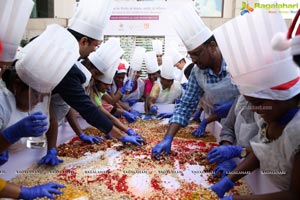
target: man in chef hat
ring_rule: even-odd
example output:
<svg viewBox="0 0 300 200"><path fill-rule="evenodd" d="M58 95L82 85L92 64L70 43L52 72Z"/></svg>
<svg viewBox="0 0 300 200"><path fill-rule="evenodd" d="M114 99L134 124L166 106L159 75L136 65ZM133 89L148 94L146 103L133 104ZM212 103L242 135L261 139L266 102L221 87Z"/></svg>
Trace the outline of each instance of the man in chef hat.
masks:
<svg viewBox="0 0 300 200"><path fill-rule="evenodd" d="M152 50L156 52L156 56L159 67L161 67L162 63L163 50L163 46L161 41L159 40L152 40Z"/></svg>
<svg viewBox="0 0 300 200"><path fill-rule="evenodd" d="M32 0L26 0L22 1L12 0L11 1L1 0L0 3L0 25L1 29L0 30L0 40L2 43L2 53L0 56L0 76L4 72L5 68L9 67L12 63L14 61L17 49L22 38L34 4Z"/></svg>
<svg viewBox="0 0 300 200"><path fill-rule="evenodd" d="M29 86L29 94L34 91L34 95L30 95L29 98L33 96L34 99L42 97L43 100L50 98L45 98L62 79L72 66L79 56L79 50L77 42L69 32L59 25L54 24L48 26L46 30L37 38L22 49L22 55L16 63L16 73L20 81ZM11 80L7 80L6 83L8 86L7 91L1 90L1 99L6 99L5 101L1 101L1 110L7 112L2 115L11 118L1 122L2 126L10 126L2 131L0 139L6 141L1 141L1 148L6 145L15 145L20 138L29 136L34 137L39 136L47 130L47 123L45 114L49 112L49 102L43 102L45 105L44 110L37 110L42 112L35 112L29 117L23 118L21 114L29 115L26 113L18 110L14 92L12 88L9 84ZM14 185L10 185L10 189L14 188L14 191L2 190L11 196L6 197L25 199L34 199L40 197L46 197L53 198L52 194L62 194L58 189L65 186L54 183L49 183L43 185L32 187L19 187ZM38 99L37 103L32 109L37 108L43 108L41 105L40 99ZM31 101L33 99L29 99L29 109L28 112L33 112L30 109ZM49 143L48 151L56 151L55 149L51 149L51 145ZM11 72L5 71L4 76ZM26 103L26 98L21 100ZM20 120L20 117L22 119L20 122L14 123ZM9 107L10 109L5 109L5 107Z"/></svg>
<svg viewBox="0 0 300 200"><path fill-rule="evenodd" d="M221 53L212 33L206 25L202 21L195 11L193 7L189 6L181 8L170 15L170 19L171 23L184 44L192 60L197 66L192 70L185 93L181 99L181 103L175 107L174 115L172 117L169 122L170 126L163 140L152 149L152 156L159 158L160 154L164 151L168 154L170 153L172 140L181 127L187 126L190 118L194 111L195 111L199 101L205 102L204 109L208 114L210 112L215 114L220 118L226 117L234 99L238 94L238 90L231 82L230 76L226 70L226 64L222 57ZM199 137L205 134L205 129L208 123L208 122L205 118L193 133L194 136ZM218 104L218 106L214 108L214 104Z"/></svg>
<svg viewBox="0 0 300 200"><path fill-rule="evenodd" d="M90 124L105 133L111 133L111 136L118 135L117 131L113 126L112 122L92 103L88 95L87 96L82 85L87 81L87 77L82 69L81 70L76 63L69 71L59 84L54 88L53 93L54 95L59 94L58 100L51 100L51 115L50 126L57 127L57 122L58 123L53 111L55 109L59 111L62 107L70 106L74 109ZM109 0L98 1L96 0L81 0L77 9L74 15L70 20L68 26L68 31L77 39L79 47L80 58L85 58L98 47L103 37L103 31L108 21L112 11L113 6L113 2ZM59 163L50 161L57 156L49 153L40 164L47 164L54 165ZM88 71L93 75L102 73L95 68L92 68ZM58 128L48 129L53 133L46 133L50 135L58 132ZM93 144L95 141L88 137L85 140ZM62 102L59 98L63 98Z"/></svg>
<svg viewBox="0 0 300 200"><path fill-rule="evenodd" d="M253 196L248 199L272 198L285 199L290 197L290 199L299 199L298 182L295 178L299 172L300 153L299 152L300 138L299 131L300 125L299 102L300 86L299 69L293 61L289 48L282 51L277 51L271 48L271 41L275 34L279 32L286 32L287 28L284 20L280 14L269 13L265 10L258 10L248 14L237 17L231 20L214 31L214 34L224 57L228 63L228 68L233 80L237 85L240 92L251 105L250 109L256 113L255 119L259 129L259 133L254 139L250 141L251 147L251 151L245 151L247 156L241 164L235 168L235 170L210 188L218 194L221 199L227 191L234 186L234 182L245 176L237 173L243 171L252 171L259 168L263 171L267 170L276 173L264 174L281 191L279 192ZM228 145L220 152L213 156L220 157L228 151L237 156L242 157L243 148ZM229 200L234 198L232 195L224 198Z"/></svg>

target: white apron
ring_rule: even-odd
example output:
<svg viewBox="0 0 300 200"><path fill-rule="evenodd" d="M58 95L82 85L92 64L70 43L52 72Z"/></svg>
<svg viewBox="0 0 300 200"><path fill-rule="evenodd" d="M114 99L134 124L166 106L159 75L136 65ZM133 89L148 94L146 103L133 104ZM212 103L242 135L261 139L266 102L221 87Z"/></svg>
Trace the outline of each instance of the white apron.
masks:
<svg viewBox="0 0 300 200"><path fill-rule="evenodd" d="M234 127L236 138L237 143L235 144L240 145L245 147L250 146L250 141L254 136L258 134L259 129L256 123L254 118L254 114L250 109L250 105L246 99L241 95L238 99L235 108L236 121Z"/></svg>
<svg viewBox="0 0 300 200"><path fill-rule="evenodd" d="M182 92L181 83L175 80L174 81L170 89L171 90L163 90L162 86L160 81L155 82L159 85L160 91L160 93L157 99L156 98L156 103L169 104L174 104L175 99L179 98L181 96Z"/></svg>
<svg viewBox="0 0 300 200"><path fill-rule="evenodd" d="M214 104L216 103L223 102L229 100L234 100L236 96L240 95L239 94L238 89L232 84L231 79L229 74L226 75L222 80L217 83L209 84L207 82L207 77L204 73L204 70L201 70L197 67L195 67L196 77L198 83L203 90L204 92L203 98L202 96L201 101L202 102L204 111L208 114L211 114L212 109L214 109Z"/></svg>
<svg viewBox="0 0 300 200"><path fill-rule="evenodd" d="M135 99L139 99L143 96L144 92L144 90L145 84L143 80L139 78L138 80L137 78L137 86L136 90L129 94L125 94L122 96L122 100L123 102L127 102L129 100Z"/></svg>
<svg viewBox="0 0 300 200"><path fill-rule="evenodd" d="M299 132L300 128L300 112L298 111L294 117L287 125L283 131L282 135L277 139L268 143L265 142L266 138L261 134L261 127L259 134L252 139L250 143L254 153L260 162L260 170L270 173L264 175L269 178L270 181L281 190L289 190L290 186L291 177L293 168L294 157L296 152L299 151L300 145L300 136ZM263 123L263 119L260 116L256 117L257 123L260 128Z"/></svg>

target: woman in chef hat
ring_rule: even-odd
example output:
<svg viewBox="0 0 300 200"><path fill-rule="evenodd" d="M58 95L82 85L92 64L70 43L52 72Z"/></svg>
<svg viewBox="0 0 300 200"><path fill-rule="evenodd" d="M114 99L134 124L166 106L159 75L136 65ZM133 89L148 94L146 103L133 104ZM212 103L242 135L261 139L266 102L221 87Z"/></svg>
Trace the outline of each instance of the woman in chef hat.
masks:
<svg viewBox="0 0 300 200"><path fill-rule="evenodd" d="M251 147L247 157L228 175L210 188L217 193L219 197L223 197L226 192L233 187L236 181L246 175L238 172L245 171L252 171L258 167L281 192L241 197L234 195L222 198L225 199L300 199L299 190L300 184L298 178L300 163L300 137L299 133L300 125L300 114L299 110L300 86L299 69L295 64L291 55L290 49L282 51L275 51L271 46L271 40L277 32L286 32L286 26L285 22L280 14L271 14L264 10L258 10L248 14L237 17L216 29L214 33L224 57L228 63L229 69L232 79L237 85L241 93L251 105L249 109L252 109L255 113L255 119L259 129L258 135L250 141Z"/></svg>

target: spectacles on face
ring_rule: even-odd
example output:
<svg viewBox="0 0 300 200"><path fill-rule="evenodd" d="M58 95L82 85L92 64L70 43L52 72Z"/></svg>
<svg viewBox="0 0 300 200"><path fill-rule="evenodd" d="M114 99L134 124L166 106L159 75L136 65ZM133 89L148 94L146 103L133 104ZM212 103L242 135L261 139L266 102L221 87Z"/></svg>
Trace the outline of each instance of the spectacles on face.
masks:
<svg viewBox="0 0 300 200"><path fill-rule="evenodd" d="M202 58L204 54L206 51L207 47L206 45L202 45L199 49L191 53L189 53L187 54L187 58L191 59L195 59Z"/></svg>
<svg viewBox="0 0 300 200"><path fill-rule="evenodd" d="M96 49L100 47L101 41L95 40L93 40L89 39L90 46L91 45L95 47L95 49Z"/></svg>

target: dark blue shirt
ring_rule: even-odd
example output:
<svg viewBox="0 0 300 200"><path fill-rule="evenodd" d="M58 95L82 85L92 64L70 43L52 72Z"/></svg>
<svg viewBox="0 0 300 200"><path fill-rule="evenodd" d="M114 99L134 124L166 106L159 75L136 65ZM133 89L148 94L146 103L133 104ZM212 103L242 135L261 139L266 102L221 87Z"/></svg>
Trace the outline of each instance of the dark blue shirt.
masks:
<svg viewBox="0 0 300 200"><path fill-rule="evenodd" d="M58 93L62 97L64 101L79 113L87 122L101 131L107 134L111 131L113 125L111 121L99 110L97 106L93 104L88 95L87 96L84 89L82 86L86 79L85 75L81 71L75 64L69 71L59 84L54 88L53 93Z"/></svg>

